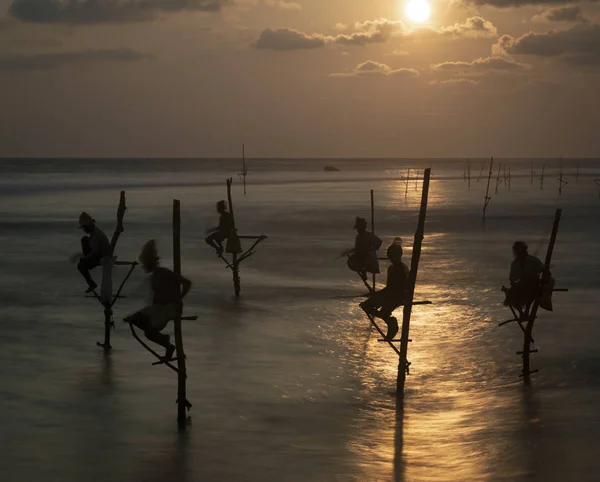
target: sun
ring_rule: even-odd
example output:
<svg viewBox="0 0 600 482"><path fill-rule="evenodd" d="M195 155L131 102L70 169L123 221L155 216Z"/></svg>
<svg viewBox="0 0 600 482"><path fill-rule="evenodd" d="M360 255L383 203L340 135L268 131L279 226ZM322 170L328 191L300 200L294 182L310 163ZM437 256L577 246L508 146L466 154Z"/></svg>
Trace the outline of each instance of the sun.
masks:
<svg viewBox="0 0 600 482"><path fill-rule="evenodd" d="M424 22L429 18L431 10L430 6L427 0L409 0L405 8L405 12L410 20L416 23L420 23Z"/></svg>

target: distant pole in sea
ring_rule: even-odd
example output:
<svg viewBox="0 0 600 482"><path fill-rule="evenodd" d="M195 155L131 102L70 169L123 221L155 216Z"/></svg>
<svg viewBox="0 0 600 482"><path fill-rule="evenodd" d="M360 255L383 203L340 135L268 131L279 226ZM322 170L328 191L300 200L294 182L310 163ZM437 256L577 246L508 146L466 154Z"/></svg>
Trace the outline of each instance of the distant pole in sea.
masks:
<svg viewBox="0 0 600 482"><path fill-rule="evenodd" d="M417 229L415 233L413 247L406 299L403 311L403 316L400 345L400 352L397 379L397 385L396 396L401 399L404 395L404 387L410 364L407 359L410 324L416 283L423 239L424 237L424 227L426 218L431 169L426 169L424 173L423 182L422 197Z"/></svg>
<svg viewBox="0 0 600 482"><path fill-rule="evenodd" d="M559 182L558 187L558 191L559 195L562 195L562 189L566 184L567 186L568 182L564 180L563 166L563 162L562 155L561 153L559 164L559 176L557 179Z"/></svg>
<svg viewBox="0 0 600 482"><path fill-rule="evenodd" d="M511 169L509 165L508 172L508 186L509 192L511 189Z"/></svg>
<svg viewBox="0 0 600 482"><path fill-rule="evenodd" d="M543 164L541 173L541 177L539 178L540 182L540 190L542 190L543 192L544 180L545 164Z"/></svg>
<svg viewBox="0 0 600 482"><path fill-rule="evenodd" d="M471 168L472 166L470 160L468 160L467 163L467 177L468 187L470 190L471 184Z"/></svg>
<svg viewBox="0 0 600 482"><path fill-rule="evenodd" d="M492 157L490 161L490 165L488 179L485 198L484 197L483 218L484 222L486 220L485 219L487 208L491 199L489 195L489 191L491 179L492 175L493 163L494 158Z"/></svg>
<svg viewBox="0 0 600 482"><path fill-rule="evenodd" d="M496 195L498 192L498 188L501 183L500 178L500 176L502 164L500 163L498 166L497 176L496 180L495 193Z"/></svg>
<svg viewBox="0 0 600 482"><path fill-rule="evenodd" d="M506 188L507 184L507 174L506 163L505 163L501 166L503 166L503 175L504 185Z"/></svg>
<svg viewBox="0 0 600 482"><path fill-rule="evenodd" d="M599 194L599 199L600 197L600 179L595 179L593 180L595 184L596 184L599 189L598 196Z"/></svg>
<svg viewBox="0 0 600 482"><path fill-rule="evenodd" d="M579 165L577 165L576 170L576 183L578 183L579 175Z"/></svg>
<svg viewBox="0 0 600 482"><path fill-rule="evenodd" d="M407 197L409 184L410 178L410 168L408 168L407 171L407 175L405 183L406 185L405 193L405 197Z"/></svg>
<svg viewBox="0 0 600 482"><path fill-rule="evenodd" d="M246 145L242 144L242 172L237 176L242 180L243 184L244 194L246 194L246 179L248 171L247 168L245 156L245 146Z"/></svg>
<svg viewBox="0 0 600 482"><path fill-rule="evenodd" d="M477 182L479 182L481 180L484 169L486 165L486 161L485 160L482 164L482 165Z"/></svg>
<svg viewBox="0 0 600 482"><path fill-rule="evenodd" d="M534 179L534 173L535 175L534 168L534 163L535 162L531 161L530 182L532 186L533 185Z"/></svg>

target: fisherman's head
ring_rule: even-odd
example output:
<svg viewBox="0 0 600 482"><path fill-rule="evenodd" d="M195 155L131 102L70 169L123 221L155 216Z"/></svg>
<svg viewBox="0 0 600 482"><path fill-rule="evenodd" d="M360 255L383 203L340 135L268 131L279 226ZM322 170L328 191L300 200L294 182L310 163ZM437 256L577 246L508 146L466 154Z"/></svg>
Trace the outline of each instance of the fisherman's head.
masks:
<svg viewBox="0 0 600 482"><path fill-rule="evenodd" d="M402 261L403 252L402 243L402 239L397 236L387 250L387 256L390 261L394 264L400 264Z"/></svg>
<svg viewBox="0 0 600 482"><path fill-rule="evenodd" d="M95 221L88 213L84 212L82 212L79 217L79 226L84 232L88 233L88 234L92 232L95 226Z"/></svg>
<svg viewBox="0 0 600 482"><path fill-rule="evenodd" d="M356 217L355 222L354 228L360 233L364 233L366 230L367 226L367 222L364 218Z"/></svg>
<svg viewBox="0 0 600 482"><path fill-rule="evenodd" d="M150 273L158 267L159 263L159 257L157 251L156 244L156 240L150 240L145 243L139 256L139 261L146 272Z"/></svg>
<svg viewBox="0 0 600 482"><path fill-rule="evenodd" d="M528 254L528 247L526 243L522 241L516 241L513 245L512 249L514 257L518 259L522 259L526 257Z"/></svg>
<svg viewBox="0 0 600 482"><path fill-rule="evenodd" d="M217 212L222 215L225 211L226 213L226 204L224 200L220 200L216 205Z"/></svg>

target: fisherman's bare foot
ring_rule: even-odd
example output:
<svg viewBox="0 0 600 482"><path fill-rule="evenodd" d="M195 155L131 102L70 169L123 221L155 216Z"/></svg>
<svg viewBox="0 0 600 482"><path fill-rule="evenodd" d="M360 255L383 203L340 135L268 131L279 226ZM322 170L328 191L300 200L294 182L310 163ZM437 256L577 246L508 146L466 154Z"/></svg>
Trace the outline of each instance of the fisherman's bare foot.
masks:
<svg viewBox="0 0 600 482"><path fill-rule="evenodd" d="M90 284L85 292L86 293L93 293L97 287L97 284L93 283L95 284Z"/></svg>
<svg viewBox="0 0 600 482"><path fill-rule="evenodd" d="M172 344L167 347L165 355L162 358L163 361L167 362L172 360L173 359L173 355L175 351L176 347Z"/></svg>
<svg viewBox="0 0 600 482"><path fill-rule="evenodd" d="M399 328L398 326L397 319L394 317L390 317L386 322L388 326L388 331L385 338L386 341L392 341L397 333Z"/></svg>

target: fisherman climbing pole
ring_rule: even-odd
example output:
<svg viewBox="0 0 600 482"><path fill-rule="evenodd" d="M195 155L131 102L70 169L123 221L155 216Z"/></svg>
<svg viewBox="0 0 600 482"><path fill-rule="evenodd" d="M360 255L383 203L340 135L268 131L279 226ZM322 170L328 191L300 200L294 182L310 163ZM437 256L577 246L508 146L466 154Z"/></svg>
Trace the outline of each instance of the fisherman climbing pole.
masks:
<svg viewBox="0 0 600 482"><path fill-rule="evenodd" d="M539 284L535 287L534 292L533 300L522 302L522 306L516 305L512 302L511 291L503 286L502 290L505 294L507 298L505 303L511 311L513 317L506 321L499 323L498 326L502 326L515 321L524 335L522 350L517 352L517 355L521 355L523 362L523 366L521 376L528 385L530 381L530 375L537 372L538 370L532 370L530 363L530 354L539 351L534 347L533 328L540 307L552 312L552 307L551 294L554 292L565 292L569 289L554 289L554 280L550 272L551 263L559 227L562 210L557 208L555 215L554 222ZM525 269L521 266L521 270Z"/></svg>
<svg viewBox="0 0 600 482"><path fill-rule="evenodd" d="M225 252L232 255L231 261L226 259L222 250L217 250L218 257L223 260L227 269L231 270L233 278L234 292L236 297L240 297L241 285L239 271L241 263L255 254L255 248L268 237L264 235L253 236L247 235L238 235L235 220L231 190L232 183L232 179L230 178L226 181L227 189L228 209L229 207L227 232L222 234L227 240ZM242 248L240 240L249 240L253 241L252 245L244 251Z"/></svg>
<svg viewBox="0 0 600 482"><path fill-rule="evenodd" d="M371 324L383 338L377 342L386 342L394 351L399 359L396 395L399 399L403 397L406 376L409 372L410 363L407 358L408 343L412 341L409 337L411 315L413 306L431 304L431 301L414 301L414 295L423 239L431 172L431 168L424 170L422 197L417 229L415 233L413 247L410 271L406 280L406 289L401 304L404 304L401 338L396 340L390 335L395 335L398 330L396 319L391 317L391 313L382 314L384 308L375 311L373 305L382 304L372 302L373 297L380 295L383 291L369 293L369 299L360 304ZM399 259L394 260L392 249L395 243L387 250L390 260L398 269L402 264ZM383 318L388 326L388 332L386 335L376 322L375 317ZM388 270L388 285L385 289L390 288L390 273ZM395 322L394 331L390 332L392 322ZM400 258L403 250L400 248ZM399 347L394 343L400 343Z"/></svg>
<svg viewBox="0 0 600 482"><path fill-rule="evenodd" d="M117 223L111 240L109 249L105 256L101 257L100 264L102 268L102 279L99 295L94 285L87 290L90 294L85 297L97 299L104 309L104 342L97 342L97 345L103 348L105 353L111 352L111 330L114 330L113 311L113 307L119 299L124 298L121 293L126 283L130 277L138 263L127 261L119 261L114 254L117 243L124 230L123 222L125 213L127 210L126 204L125 191L121 191L119 205L117 211ZM125 277L114 295L112 291L112 276L113 266L129 266L129 271Z"/></svg>
<svg viewBox="0 0 600 482"><path fill-rule="evenodd" d="M150 283L152 290L152 304L125 318L125 322L129 323L132 335L136 341L158 360L151 365L164 365L176 373L178 377L177 416L179 429L184 429L188 420L185 410L190 410L192 405L186 398L186 383L187 377L185 352L183 347L182 320L196 320L197 316L182 317L183 300L191 288L192 283L181 275L181 255L180 240L181 236L180 209L180 204L179 200L173 200L173 271L160 266L158 254L154 240L148 241L144 246L140 255L140 261L145 271L151 275ZM145 337L152 342L165 348L165 355L161 356L153 349L138 335L134 326L144 331ZM169 335L162 333L170 321L174 322L175 346L171 343ZM178 362L176 367L173 362Z"/></svg>

